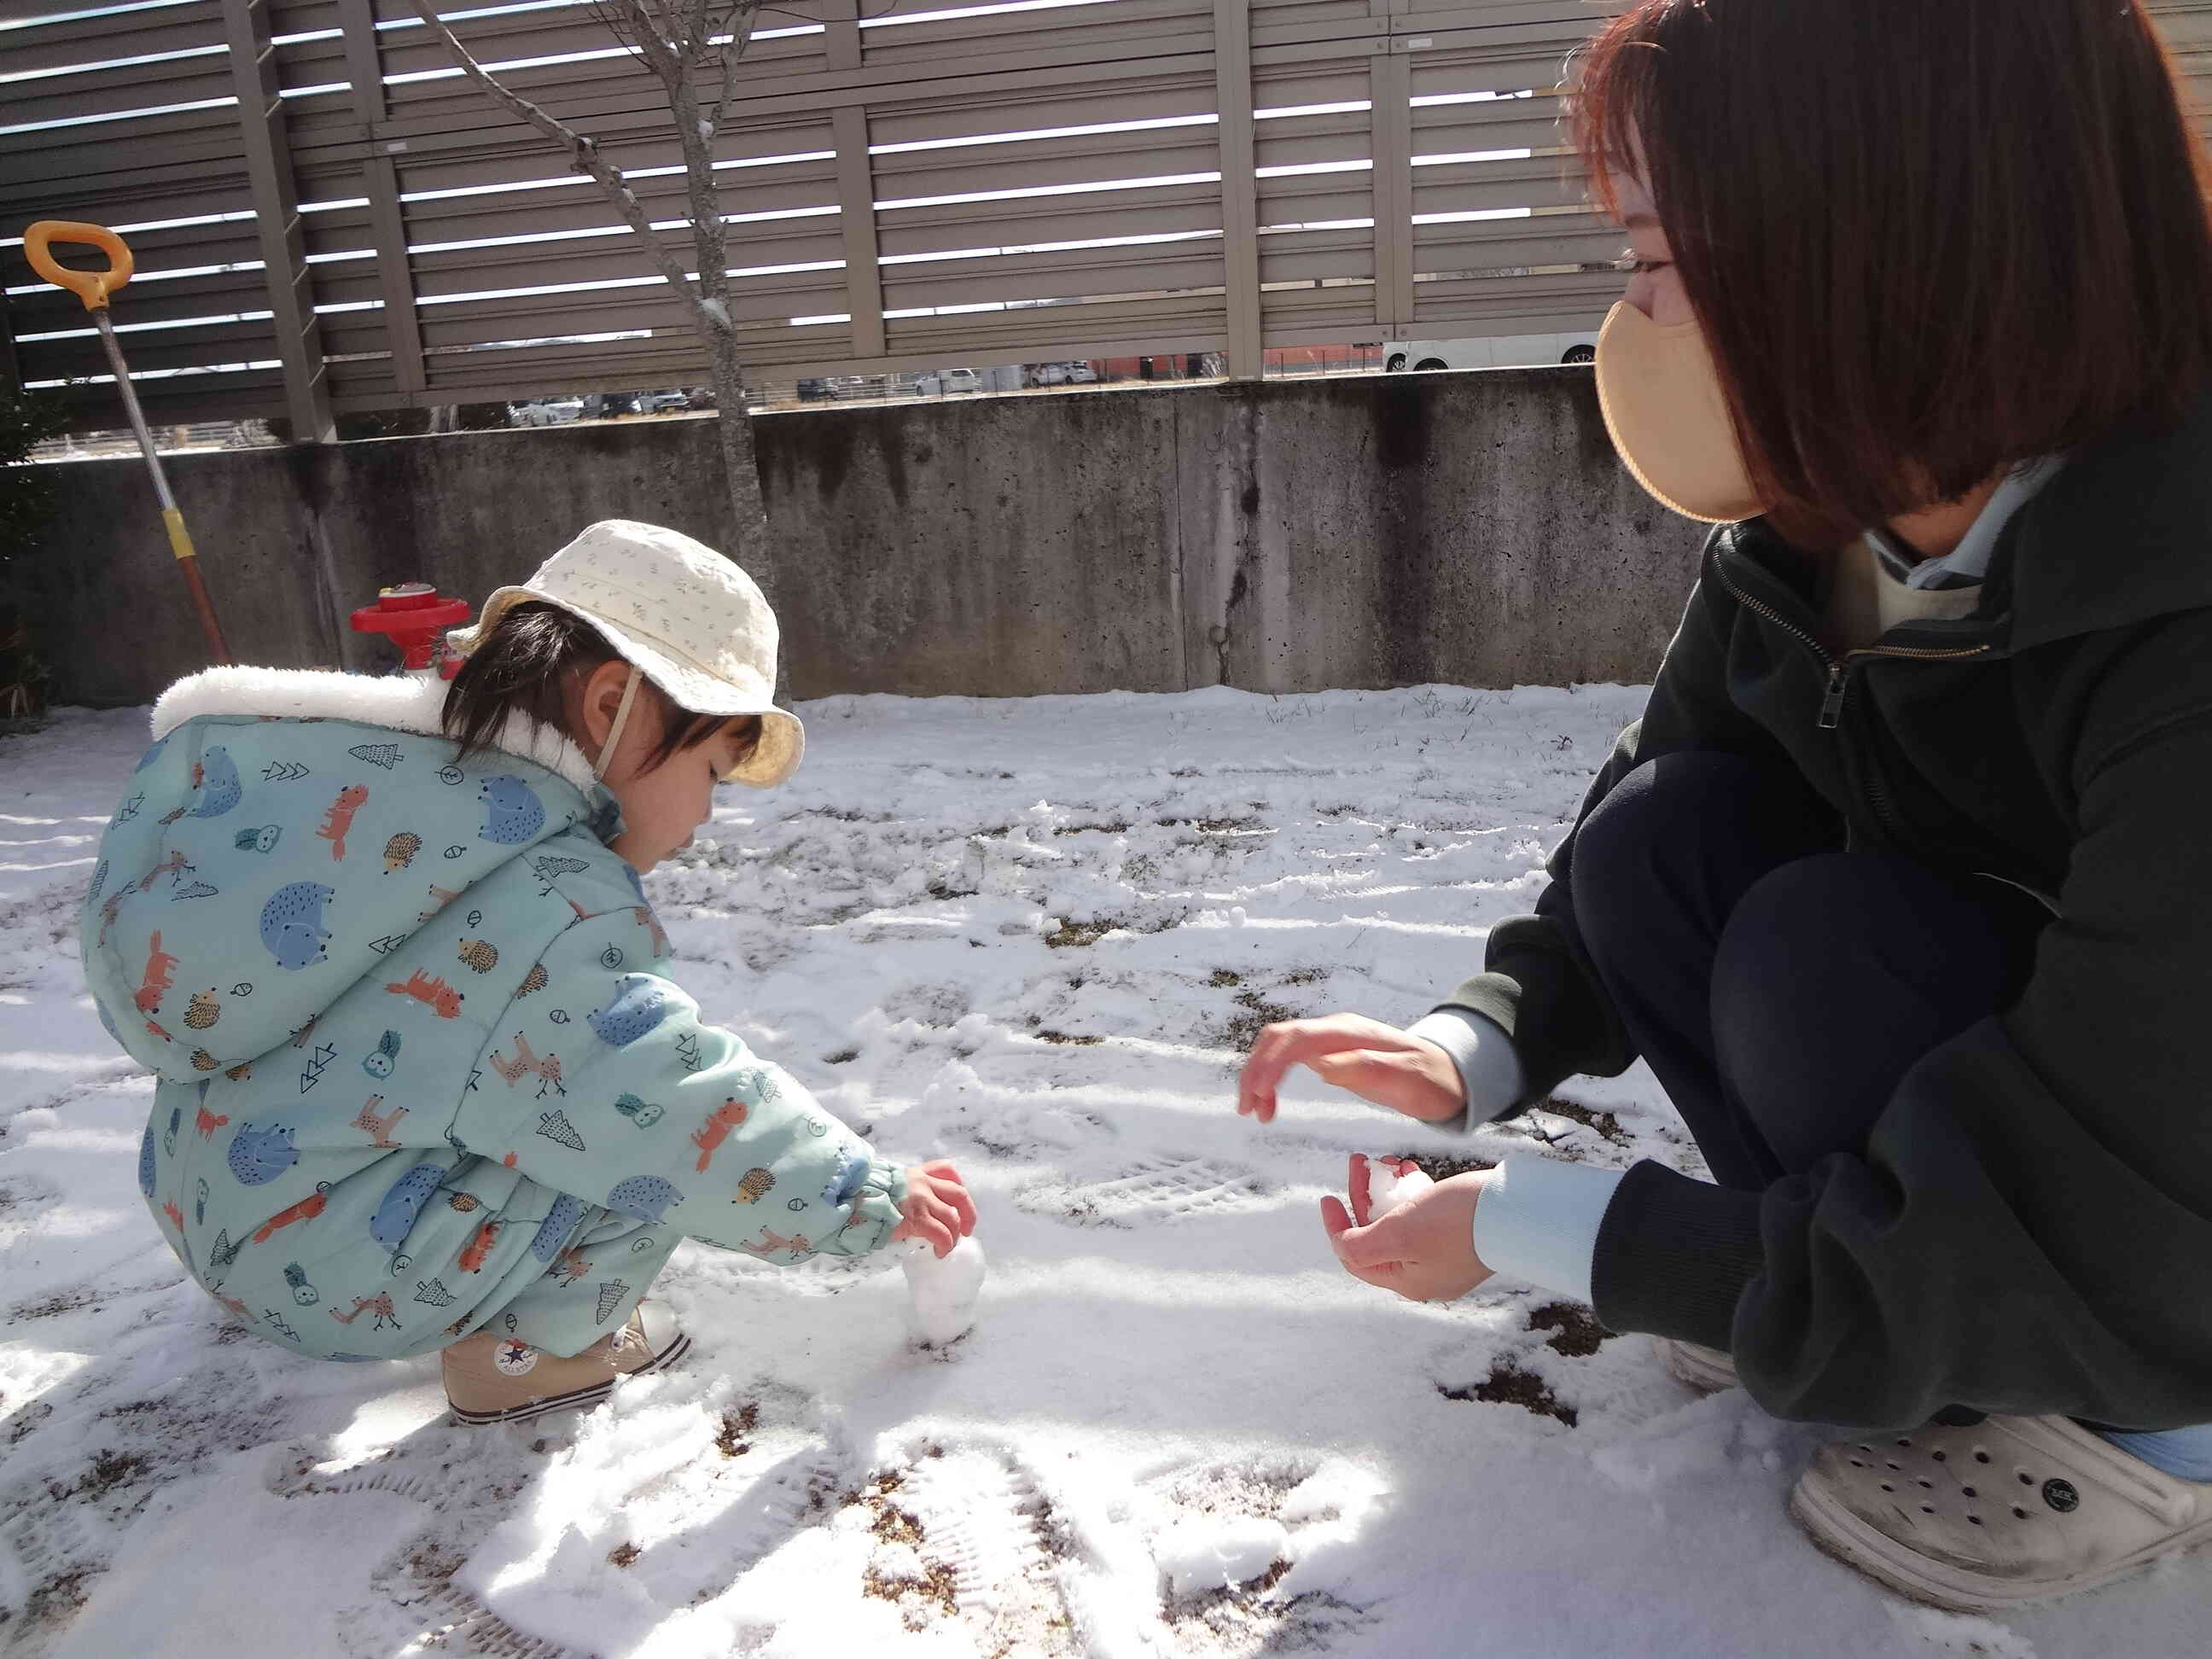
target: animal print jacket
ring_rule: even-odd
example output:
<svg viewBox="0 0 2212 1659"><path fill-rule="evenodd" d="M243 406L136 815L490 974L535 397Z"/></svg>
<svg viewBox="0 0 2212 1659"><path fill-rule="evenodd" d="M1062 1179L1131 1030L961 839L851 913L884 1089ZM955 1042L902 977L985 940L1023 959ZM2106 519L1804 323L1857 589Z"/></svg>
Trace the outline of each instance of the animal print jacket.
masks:
<svg viewBox="0 0 2212 1659"><path fill-rule="evenodd" d="M555 1288L574 1285L591 1330L613 1328L674 1243L687 1236L779 1262L878 1249L898 1224L904 1176L736 1036L709 1024L671 975L668 943L633 871L611 850L617 807L573 745L526 723L463 763L437 730L444 687L410 679L258 669L216 669L179 684L155 708L154 738L105 834L82 919L83 964L104 1024L159 1080L139 1162L140 1185L166 1239L200 1283L261 1334L311 1356L385 1358L435 1348Z"/></svg>

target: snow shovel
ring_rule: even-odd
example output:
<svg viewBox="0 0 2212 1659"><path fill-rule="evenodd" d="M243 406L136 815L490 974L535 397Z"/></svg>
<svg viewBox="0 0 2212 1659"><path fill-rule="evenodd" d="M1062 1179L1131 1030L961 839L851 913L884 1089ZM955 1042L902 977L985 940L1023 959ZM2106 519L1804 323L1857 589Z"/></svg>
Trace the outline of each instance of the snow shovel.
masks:
<svg viewBox="0 0 2212 1659"><path fill-rule="evenodd" d="M77 222L41 221L30 225L24 234L25 255L34 270L46 281L76 293L95 321L126 411L149 471L170 544L196 608L215 661L224 665L232 662L197 562L196 551L161 467L109 317L109 296L128 283L135 269L133 258L121 237L102 227ZM92 245L106 253L111 263L105 270L77 270L62 265L53 258L50 246L55 242Z"/></svg>

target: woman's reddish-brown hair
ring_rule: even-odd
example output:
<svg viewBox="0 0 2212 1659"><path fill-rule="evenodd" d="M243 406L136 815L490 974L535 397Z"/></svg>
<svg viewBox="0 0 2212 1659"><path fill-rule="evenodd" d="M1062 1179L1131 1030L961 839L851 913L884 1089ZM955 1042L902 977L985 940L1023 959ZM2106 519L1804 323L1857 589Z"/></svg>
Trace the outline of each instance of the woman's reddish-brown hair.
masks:
<svg viewBox="0 0 2212 1659"><path fill-rule="evenodd" d="M1600 33L1583 57L1573 107L1577 137L1602 203L1617 212L1616 177L1643 177L1719 370L1752 476L1779 528L1802 546L1825 546L1919 507L1960 497L2008 464L2087 444L2130 425L2173 423L2212 386L2212 170L2183 110L2171 63L2142 5L2124 0L1640 0Z"/></svg>

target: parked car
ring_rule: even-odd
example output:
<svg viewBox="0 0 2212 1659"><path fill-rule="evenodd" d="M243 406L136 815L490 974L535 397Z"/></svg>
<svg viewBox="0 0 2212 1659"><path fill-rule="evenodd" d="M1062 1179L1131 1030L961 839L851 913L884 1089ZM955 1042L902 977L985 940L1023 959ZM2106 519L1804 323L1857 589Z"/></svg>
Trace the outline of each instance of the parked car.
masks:
<svg viewBox="0 0 2212 1659"><path fill-rule="evenodd" d="M1036 364L1032 368L1032 383L1038 386L1049 386L1095 383L1099 377L1089 362L1079 361Z"/></svg>
<svg viewBox="0 0 2212 1659"><path fill-rule="evenodd" d="M507 406L507 422L511 426L539 427L568 422L579 419L584 410L584 400L572 396L555 398L544 398L511 404Z"/></svg>
<svg viewBox="0 0 2212 1659"><path fill-rule="evenodd" d="M637 412L647 415L691 408L690 394L682 388L641 392L635 395Z"/></svg>
<svg viewBox="0 0 2212 1659"><path fill-rule="evenodd" d="M952 368L923 372L915 381L915 391L918 396L927 397L979 392L982 388L981 379L973 368Z"/></svg>
<svg viewBox="0 0 2212 1659"><path fill-rule="evenodd" d="M691 410L711 410L717 407L717 396L710 386L695 386L684 390L685 407Z"/></svg>
<svg viewBox="0 0 2212 1659"><path fill-rule="evenodd" d="M1416 371L1540 366L1552 363L1587 364L1595 361L1595 335L1567 333L1393 343L1388 347L1385 360L1386 372Z"/></svg>

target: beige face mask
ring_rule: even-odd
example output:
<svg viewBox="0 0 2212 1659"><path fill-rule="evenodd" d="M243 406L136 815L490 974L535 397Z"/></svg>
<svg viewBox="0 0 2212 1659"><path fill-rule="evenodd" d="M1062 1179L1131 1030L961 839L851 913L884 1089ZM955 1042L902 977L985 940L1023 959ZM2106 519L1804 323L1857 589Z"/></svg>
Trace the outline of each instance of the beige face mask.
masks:
<svg viewBox="0 0 2212 1659"><path fill-rule="evenodd" d="M1712 524L1757 517L1764 509L1752 486L1708 348L1696 322L1662 326L1626 301L1615 304L1602 329L1596 349L1595 370L1602 413L1620 457L1639 483L1662 504L1682 516Z"/></svg>

